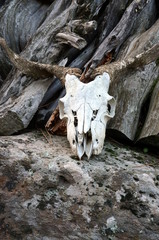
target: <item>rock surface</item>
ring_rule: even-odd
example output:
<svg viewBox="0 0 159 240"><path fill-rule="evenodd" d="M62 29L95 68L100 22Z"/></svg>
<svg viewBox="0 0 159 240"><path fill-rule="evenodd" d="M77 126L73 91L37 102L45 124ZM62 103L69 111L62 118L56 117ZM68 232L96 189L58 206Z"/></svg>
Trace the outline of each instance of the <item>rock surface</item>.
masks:
<svg viewBox="0 0 159 240"><path fill-rule="evenodd" d="M112 142L106 141L102 154L97 157L92 157L89 161L85 158L80 161L72 154L68 143L65 137L54 136L45 138L41 132L35 131L15 136L5 137L0 137L0 239L33 240L83 240L104 240L108 239L113 240L159 240L159 160L152 156L136 151L130 149Z"/></svg>

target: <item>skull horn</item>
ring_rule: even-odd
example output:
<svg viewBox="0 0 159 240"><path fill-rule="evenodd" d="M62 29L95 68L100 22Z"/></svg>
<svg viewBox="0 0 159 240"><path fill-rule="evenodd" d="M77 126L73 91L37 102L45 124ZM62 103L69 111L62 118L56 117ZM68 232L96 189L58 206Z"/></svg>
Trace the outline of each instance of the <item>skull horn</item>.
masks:
<svg viewBox="0 0 159 240"><path fill-rule="evenodd" d="M105 72L107 72L110 76L111 81L115 80L113 79L118 79L129 69L134 69L138 67L141 67L150 63L158 59L159 53L159 43L158 43L153 46L145 51L139 54L136 54L136 56L128 57L126 59L118 61L113 62L109 64L103 65L100 66L94 69L89 69L86 74L86 78L88 76L90 76L91 79L93 79L98 75L102 74Z"/></svg>
<svg viewBox="0 0 159 240"><path fill-rule="evenodd" d="M17 54L12 51L8 46L3 38L0 38L0 44L6 52L8 56L8 57L13 64L18 70L27 75L34 78L35 79L43 78L47 78L51 77L55 75L56 77L60 79L63 85L65 84L65 76L67 73L72 74L79 76L80 76L81 72L81 70L77 68L72 68L55 65L45 64L43 64L27 60L23 58Z"/></svg>

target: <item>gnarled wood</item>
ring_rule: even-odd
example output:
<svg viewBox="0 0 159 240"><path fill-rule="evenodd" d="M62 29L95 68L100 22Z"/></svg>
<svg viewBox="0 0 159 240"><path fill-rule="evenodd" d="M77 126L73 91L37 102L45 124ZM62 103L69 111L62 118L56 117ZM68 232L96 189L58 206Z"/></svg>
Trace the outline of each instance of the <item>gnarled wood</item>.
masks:
<svg viewBox="0 0 159 240"><path fill-rule="evenodd" d="M86 43L85 39L74 33L68 32L61 32L57 34L56 37L57 41L58 41L63 44L67 44L72 46L80 50L81 50L87 45L87 41Z"/></svg>
<svg viewBox="0 0 159 240"><path fill-rule="evenodd" d="M70 21L68 25L71 29L74 32L79 34L83 36L85 36L90 33L97 29L97 22L95 20L89 21L85 21L80 19L78 20L74 20Z"/></svg>

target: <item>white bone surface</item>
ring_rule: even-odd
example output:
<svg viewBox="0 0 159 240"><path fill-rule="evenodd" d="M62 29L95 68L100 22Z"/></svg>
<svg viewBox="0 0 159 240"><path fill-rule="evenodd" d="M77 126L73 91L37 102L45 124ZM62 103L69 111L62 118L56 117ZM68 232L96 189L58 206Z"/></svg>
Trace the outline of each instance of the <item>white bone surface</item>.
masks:
<svg viewBox="0 0 159 240"><path fill-rule="evenodd" d="M60 119L67 117L67 137L71 147L74 153L81 159L85 153L89 159L92 154L97 155L101 153L103 146L104 142L107 123L110 118L114 117L115 111L116 102L114 98L108 94L109 86L110 82L110 78L108 73L104 73L96 77L93 81L86 84L81 82L76 76L68 74L66 76L66 81L65 85L66 89L66 95L62 98L59 101Z"/></svg>

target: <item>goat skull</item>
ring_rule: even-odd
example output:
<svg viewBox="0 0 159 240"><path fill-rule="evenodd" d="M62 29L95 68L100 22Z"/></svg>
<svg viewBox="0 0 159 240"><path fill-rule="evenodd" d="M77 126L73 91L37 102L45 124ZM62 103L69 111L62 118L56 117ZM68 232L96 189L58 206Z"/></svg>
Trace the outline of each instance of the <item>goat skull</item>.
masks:
<svg viewBox="0 0 159 240"><path fill-rule="evenodd" d="M115 113L115 107L116 103L114 98L108 94L108 91L110 82L110 78L108 73L104 73L96 77L93 81L86 84L81 82L75 75L66 74L66 79L65 85L66 89L66 95L62 98L59 101L60 119L67 117L67 137L72 149L78 156L80 160L85 153L89 159L92 154L99 155L101 152L104 144L105 134L107 123L110 118L114 117Z"/></svg>

